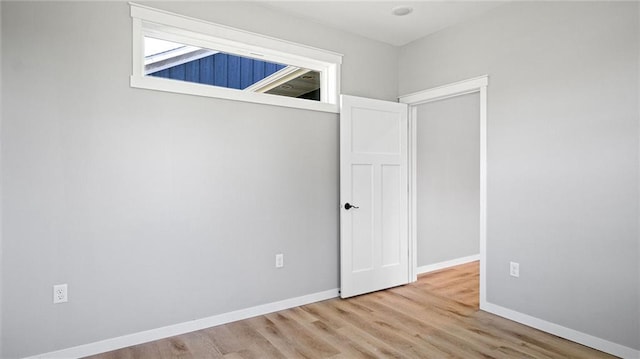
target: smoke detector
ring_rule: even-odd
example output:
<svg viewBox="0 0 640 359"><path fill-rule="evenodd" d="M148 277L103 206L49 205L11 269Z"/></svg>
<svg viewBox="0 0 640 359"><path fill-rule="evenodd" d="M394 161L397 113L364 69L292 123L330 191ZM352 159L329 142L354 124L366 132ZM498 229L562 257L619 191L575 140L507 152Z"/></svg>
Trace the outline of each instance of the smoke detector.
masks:
<svg viewBox="0 0 640 359"><path fill-rule="evenodd" d="M392 8L392 14L396 16L405 16L413 12L413 8L408 6L399 6Z"/></svg>

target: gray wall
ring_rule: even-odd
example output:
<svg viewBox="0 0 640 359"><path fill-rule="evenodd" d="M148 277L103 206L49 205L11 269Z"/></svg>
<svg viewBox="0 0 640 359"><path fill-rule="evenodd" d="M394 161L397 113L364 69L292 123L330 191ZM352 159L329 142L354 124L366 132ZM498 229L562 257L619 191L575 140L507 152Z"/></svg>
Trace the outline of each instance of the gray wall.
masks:
<svg viewBox="0 0 640 359"><path fill-rule="evenodd" d="M3 358L25 356L79 345L338 287L338 115L129 88L131 61L131 23L128 4L121 2L2 2L2 196L2 291ZM251 14L256 23L246 20L246 4L206 3L161 3L163 7L212 18L225 14L224 23L344 53L343 92L385 99L394 99L397 85L395 70L380 74L379 69L393 69L397 62L396 48L262 10ZM52 305L52 284L69 283L69 304ZM274 254L285 253L285 269L274 269Z"/></svg>
<svg viewBox="0 0 640 359"><path fill-rule="evenodd" d="M417 251L418 267L479 254L479 93L473 93L424 104L417 106Z"/></svg>
<svg viewBox="0 0 640 359"><path fill-rule="evenodd" d="M639 88L639 11L637 2L551 2L521 3L517 2L496 8L484 16L437 33L402 47L399 60L399 93L404 94L484 74L490 75L488 98L488 181L487 300L492 303L632 348L640 349L640 300L638 208ZM509 277L509 261L520 262L520 278Z"/></svg>

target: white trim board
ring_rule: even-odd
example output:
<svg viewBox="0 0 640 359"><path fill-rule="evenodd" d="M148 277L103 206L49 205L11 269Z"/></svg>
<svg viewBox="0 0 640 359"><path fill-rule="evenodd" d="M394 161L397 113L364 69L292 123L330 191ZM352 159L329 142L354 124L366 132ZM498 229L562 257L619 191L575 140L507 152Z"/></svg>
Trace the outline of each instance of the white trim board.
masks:
<svg viewBox="0 0 640 359"><path fill-rule="evenodd" d="M423 266L418 267L416 271L418 275L431 272L451 267L472 262L480 260L480 254L463 257L441 262Z"/></svg>
<svg viewBox="0 0 640 359"><path fill-rule="evenodd" d="M78 358L93 355L178 335L232 322L304 305L338 297L339 293L337 288L329 290L248 308L167 326L136 333L52 352L32 356L24 359L61 359Z"/></svg>
<svg viewBox="0 0 640 359"><path fill-rule="evenodd" d="M482 88L488 86L488 75L484 75L478 77L453 83L425 90L405 95L399 97L399 102L406 103L412 105L438 100L440 100L469 93L477 92Z"/></svg>
<svg viewBox="0 0 640 359"><path fill-rule="evenodd" d="M640 351L584 333L568 328L534 317L494 304L486 302L481 309L489 313L497 315L505 318L543 331L574 342L626 359L640 359Z"/></svg>

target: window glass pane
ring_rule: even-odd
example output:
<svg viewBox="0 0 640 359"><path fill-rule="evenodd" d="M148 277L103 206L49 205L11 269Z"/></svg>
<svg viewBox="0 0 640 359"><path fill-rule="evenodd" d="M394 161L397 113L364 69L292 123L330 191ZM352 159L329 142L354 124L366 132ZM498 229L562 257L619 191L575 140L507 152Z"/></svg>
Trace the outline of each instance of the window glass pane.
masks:
<svg viewBox="0 0 640 359"><path fill-rule="evenodd" d="M214 50L192 46L145 36L144 41L144 75L149 76L190 82L246 91L320 101L320 72L284 64L246 57Z"/></svg>

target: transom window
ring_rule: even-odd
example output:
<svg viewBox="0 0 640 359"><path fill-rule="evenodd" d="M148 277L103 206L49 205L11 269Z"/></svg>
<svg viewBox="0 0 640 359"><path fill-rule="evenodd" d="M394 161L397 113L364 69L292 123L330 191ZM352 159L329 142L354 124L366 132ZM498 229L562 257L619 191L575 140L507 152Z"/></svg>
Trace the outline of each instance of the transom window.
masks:
<svg viewBox="0 0 640 359"><path fill-rule="evenodd" d="M133 72L130 84L135 87L221 98L332 112L338 112L339 78L341 55L256 34L170 13L131 3L131 15L133 19Z"/></svg>

